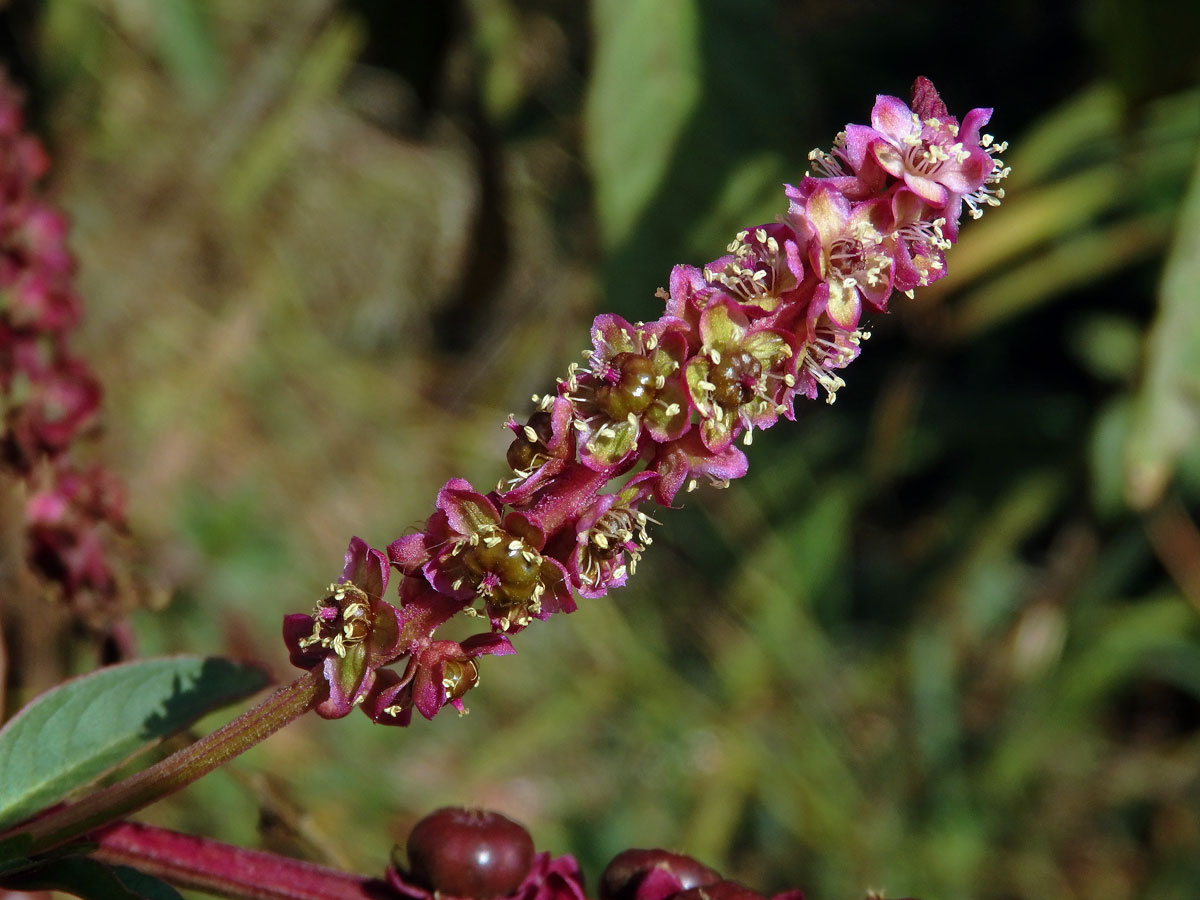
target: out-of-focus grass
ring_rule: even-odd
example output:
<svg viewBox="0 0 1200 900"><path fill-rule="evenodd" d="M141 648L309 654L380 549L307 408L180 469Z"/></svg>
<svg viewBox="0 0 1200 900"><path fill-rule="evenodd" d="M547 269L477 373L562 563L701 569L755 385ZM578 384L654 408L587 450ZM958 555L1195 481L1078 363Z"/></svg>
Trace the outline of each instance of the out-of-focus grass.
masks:
<svg viewBox="0 0 1200 900"><path fill-rule="evenodd" d="M360 718L293 725L237 765L150 812L156 821L377 871L408 823L443 802L492 805L530 824L540 846L577 854L591 873L628 845L681 848L764 890L800 885L814 897L858 897L868 886L930 897L1180 897L1200 883L1200 674L1194 294L1181 279L1195 264L1198 139L1196 80L1139 90L1067 57L1035 59L1037 46L1084 47L1076 22L1026 8L1031 90L999 72L1012 48L973 48L972 64L913 62L910 50L937 15L919 6L864 36L866 11L816 4L670 3L674 31L621 27L656 4L512 3L494 0L393 9L382 3L50 0L35 47L58 196L71 213L89 319L79 340L108 385L106 452L130 486L132 518L151 572L174 592L168 609L136 618L143 651L235 652L267 659L289 678L277 628L284 612L307 609L337 572L351 533L382 546L428 515L437 486L455 474L487 487L502 475L506 413L523 410L585 345L590 316L603 309L649 319L672 262L717 256L732 230L783 208L773 183L801 176L809 144L829 142L826 123L864 119L875 91L901 92L914 74L932 75L957 111L993 101L1014 171L1007 205L965 228L947 279L880 320L835 409L817 405L755 440L750 478L661 514L654 545L629 587L521 635L516 658L488 661L468 715L386 731ZM829 74L840 47L856 60L854 79Z"/></svg>

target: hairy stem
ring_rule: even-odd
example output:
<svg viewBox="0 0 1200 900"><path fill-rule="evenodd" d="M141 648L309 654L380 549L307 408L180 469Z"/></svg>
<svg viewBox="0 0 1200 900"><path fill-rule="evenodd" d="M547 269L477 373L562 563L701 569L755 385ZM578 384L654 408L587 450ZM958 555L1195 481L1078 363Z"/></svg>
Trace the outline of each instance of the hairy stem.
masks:
<svg viewBox="0 0 1200 900"><path fill-rule="evenodd" d="M13 831L33 836L32 853L44 852L122 818L184 787L236 757L314 707L318 700L319 679L310 672L277 691L260 704L226 725L156 764L79 801L57 809Z"/></svg>
<svg viewBox="0 0 1200 900"><path fill-rule="evenodd" d="M203 838L140 824L121 822L110 826L92 836L99 846L93 855L104 862L129 866L179 887L193 889L240 900L378 900L395 896L385 882L261 851L251 850Z"/></svg>

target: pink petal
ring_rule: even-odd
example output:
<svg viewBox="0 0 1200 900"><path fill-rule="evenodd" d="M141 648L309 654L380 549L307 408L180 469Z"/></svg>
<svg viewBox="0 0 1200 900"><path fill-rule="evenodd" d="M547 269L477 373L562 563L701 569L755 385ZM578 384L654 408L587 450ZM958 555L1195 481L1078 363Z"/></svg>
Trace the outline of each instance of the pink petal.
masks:
<svg viewBox="0 0 1200 900"><path fill-rule="evenodd" d="M871 116L871 121L873 128L897 142L919 130L919 125L913 122L913 111L902 101L894 96L878 95Z"/></svg>
<svg viewBox="0 0 1200 900"><path fill-rule="evenodd" d="M806 203L805 212L806 217L816 231L822 247L829 247L841 234L850 215L850 205L844 196L823 185L815 190Z"/></svg>
<svg viewBox="0 0 1200 900"><path fill-rule="evenodd" d="M943 208L948 198L948 191L942 184L931 179L916 175L910 172L905 172L904 180L907 187L935 208Z"/></svg>

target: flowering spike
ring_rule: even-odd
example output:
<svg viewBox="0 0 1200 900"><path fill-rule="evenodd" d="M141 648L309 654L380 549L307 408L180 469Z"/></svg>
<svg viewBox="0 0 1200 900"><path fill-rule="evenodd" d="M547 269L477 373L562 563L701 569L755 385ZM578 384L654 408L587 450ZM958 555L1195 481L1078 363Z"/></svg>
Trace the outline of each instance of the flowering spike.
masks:
<svg viewBox="0 0 1200 900"><path fill-rule="evenodd" d="M911 293L943 276L963 208L972 217L1001 200L1008 170L996 156L1006 147L980 132L992 110L973 109L961 121L950 115L930 81L918 78L909 104L891 96L877 96L869 125L848 125L829 152L813 151L810 172L784 190L789 210L779 221L740 230L720 257L702 266L677 265L656 295L666 303L662 317L644 324L606 313L595 318L583 364L573 362L554 393L534 396L535 411L523 422L510 416L509 481L486 495L459 478L445 484L423 529L391 543L387 559L401 574L399 610L382 600L381 554L353 541L342 580L310 616L288 616L284 630L295 665L321 668L330 684L328 710L339 715L358 704L378 723L408 725L414 709L428 719L446 705L464 711L462 696L479 681L479 656L513 653L509 635L625 583L650 543L648 506L668 506L703 480L718 488L745 474L754 431L793 417L796 396L834 400L846 383L839 372L856 359L869 336L863 317L884 312L893 293ZM459 642L433 639L438 626L458 615L487 621L491 630ZM381 667L404 660L403 673Z"/></svg>

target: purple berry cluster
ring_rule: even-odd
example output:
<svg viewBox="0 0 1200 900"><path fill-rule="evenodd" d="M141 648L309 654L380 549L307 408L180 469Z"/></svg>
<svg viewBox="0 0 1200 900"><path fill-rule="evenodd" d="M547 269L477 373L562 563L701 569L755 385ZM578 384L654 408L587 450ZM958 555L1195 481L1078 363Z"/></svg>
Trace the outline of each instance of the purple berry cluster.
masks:
<svg viewBox="0 0 1200 900"><path fill-rule="evenodd" d="M523 826L494 811L448 807L432 812L415 825L406 842L407 864L396 858L386 874L389 887L404 900L499 900L588 900L583 876L574 857L535 853L533 841ZM612 858L599 879L597 900L769 900L766 896L724 876L689 856L660 849L629 849ZM804 900L803 892L796 889L774 895L770 900Z"/></svg>
<svg viewBox="0 0 1200 900"><path fill-rule="evenodd" d="M67 219L43 199L37 185L48 169L48 158L39 140L25 130L21 95L0 72L0 402L3 406L3 430L0 434L0 465L23 484L29 567L83 612L114 597L116 587L105 544L107 530L123 527L122 487L114 476L98 466L82 467L71 459L71 447L95 425L101 401L101 386L87 365L71 352L68 337L81 318L81 304L73 285L75 266L66 244Z"/></svg>
<svg viewBox="0 0 1200 900"><path fill-rule="evenodd" d="M352 539L342 576L311 615L288 615L283 629L293 664L322 673L326 693L319 714L338 718L358 705L377 723L407 725L414 709L429 718L446 704L463 711L462 696L477 683L479 655L514 653L509 637L532 623L624 584L649 544L650 504L667 507L702 478L720 486L747 473L746 456L754 431L794 417L796 396L833 400L844 382L838 373L857 357L868 334L861 326L864 309L884 313L894 292L911 293L945 275L945 251L957 240L959 219L1000 203L1008 170L996 156L1006 148L981 132L992 110L974 109L961 121L950 115L929 80L918 78L910 102L879 95L868 125L849 125L830 150L810 153L812 171L785 191L790 206L779 221L742 230L721 256L702 267L676 265L664 292L665 313L656 321L631 323L611 313L596 317L584 365L572 365L554 393L534 398L537 408L525 422L508 421L514 437L506 456L514 475L486 493L457 478L445 484L422 531L399 538L383 552ZM435 628L459 613L483 619L489 630L462 642L433 639ZM390 568L400 573L399 605L384 600ZM383 667L404 659L403 672Z"/></svg>

